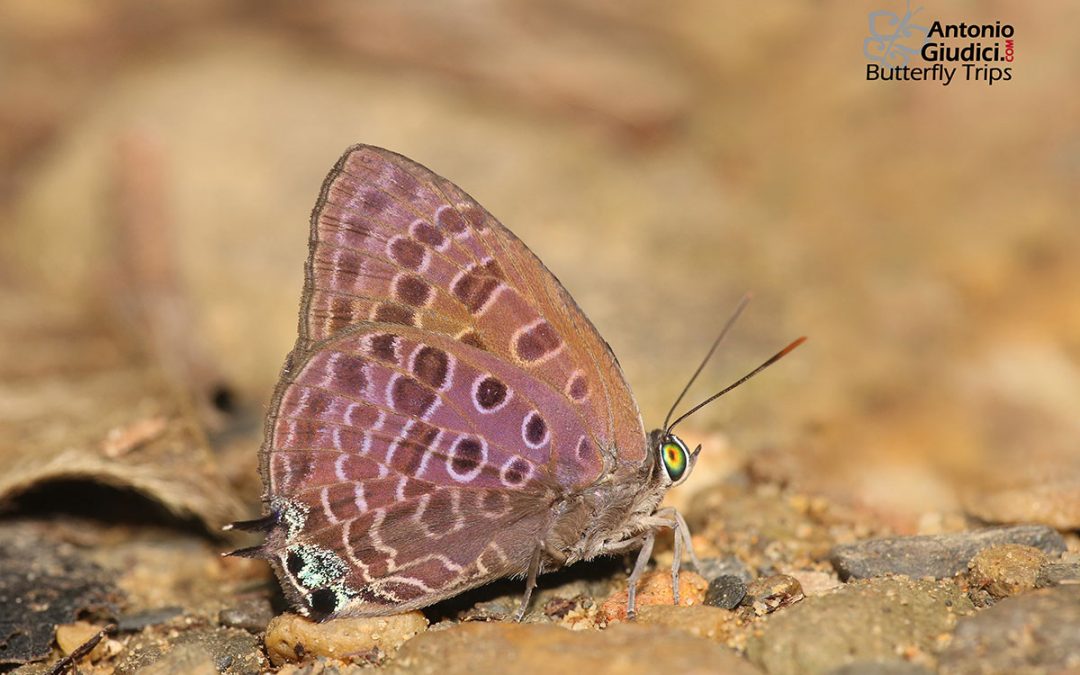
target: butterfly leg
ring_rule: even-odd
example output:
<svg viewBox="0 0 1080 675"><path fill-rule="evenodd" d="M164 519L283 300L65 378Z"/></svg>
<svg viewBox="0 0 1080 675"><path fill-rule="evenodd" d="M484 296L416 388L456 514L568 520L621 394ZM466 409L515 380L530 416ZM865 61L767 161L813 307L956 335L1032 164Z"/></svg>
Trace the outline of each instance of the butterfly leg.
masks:
<svg viewBox="0 0 1080 675"><path fill-rule="evenodd" d="M667 527L672 529L674 541L674 553L672 567L673 603L678 606L680 600L679 589L679 576L684 550L689 553L692 563L696 568L700 569L698 560L694 552L689 529L683 516L673 507L667 507L655 511L650 520L653 528Z"/></svg>
<svg viewBox="0 0 1080 675"><path fill-rule="evenodd" d="M655 529L648 529L641 537L642 543L632 571L628 581L627 620L634 620L636 613L636 595L638 583L651 557L655 539Z"/></svg>
<svg viewBox="0 0 1080 675"><path fill-rule="evenodd" d="M698 565L685 519L672 506L655 511L644 523L647 529L639 535L608 546L605 552L610 554L633 548L640 543L641 547L629 580L627 616L631 621L636 613L636 598L637 584L643 574L651 555L657 531L664 528L672 529L674 537L674 557L672 567L673 603L679 605L679 575L684 549L688 552L695 567Z"/></svg>
<svg viewBox="0 0 1080 675"><path fill-rule="evenodd" d="M534 588L535 589L540 568L541 555L544 548L543 544L539 544L535 549L528 568L525 591L519 607L514 618L515 622L520 622L523 620L529 605Z"/></svg>
<svg viewBox="0 0 1080 675"><path fill-rule="evenodd" d="M542 568L542 555L547 554L554 567L560 567L566 563L567 555L545 541L540 543L535 550L531 559L527 574L526 589L520 605L515 615L515 622L521 622L525 615L533 592L537 584L537 578Z"/></svg>
<svg viewBox="0 0 1080 675"><path fill-rule="evenodd" d="M689 555L692 564L697 571L701 571L701 564L695 553L689 528L682 514L673 509L673 515L678 525L677 534L682 537L684 541L685 549Z"/></svg>
<svg viewBox="0 0 1080 675"><path fill-rule="evenodd" d="M673 604L678 606L679 602L679 575L683 553L683 539L680 535L680 529L676 519L673 529L673 545L674 551L671 572L672 582Z"/></svg>

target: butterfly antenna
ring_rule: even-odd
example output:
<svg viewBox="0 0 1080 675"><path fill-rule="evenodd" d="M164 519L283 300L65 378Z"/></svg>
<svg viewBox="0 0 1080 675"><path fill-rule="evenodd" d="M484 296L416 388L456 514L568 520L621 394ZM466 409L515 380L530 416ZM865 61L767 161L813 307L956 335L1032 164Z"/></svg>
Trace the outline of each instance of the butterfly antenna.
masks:
<svg viewBox="0 0 1080 675"><path fill-rule="evenodd" d="M696 405L669 425L665 425L665 434L669 433L682 421L694 413L718 398L744 383L785 356L806 341L807 337L803 336L795 340L754 369L730 385Z"/></svg>
<svg viewBox="0 0 1080 675"><path fill-rule="evenodd" d="M676 408L683 399L718 347L728 333L751 299L752 294L748 292L744 295L716 338L702 361L672 405L664 420L664 428L668 428L668 423Z"/></svg>

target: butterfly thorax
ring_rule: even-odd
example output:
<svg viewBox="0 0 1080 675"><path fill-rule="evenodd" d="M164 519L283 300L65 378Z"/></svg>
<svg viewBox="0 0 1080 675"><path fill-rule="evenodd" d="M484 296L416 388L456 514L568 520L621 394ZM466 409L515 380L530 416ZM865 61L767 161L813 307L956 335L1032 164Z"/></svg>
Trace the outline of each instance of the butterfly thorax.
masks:
<svg viewBox="0 0 1080 675"><path fill-rule="evenodd" d="M636 464L619 464L582 492L569 496L554 505L555 517L551 532L545 544L549 552L557 551L566 556L565 564L591 559L608 553L625 551L623 544L647 529L649 517L654 513L669 487L664 480L654 452L648 450L643 461ZM647 448L655 448L659 431L649 434Z"/></svg>

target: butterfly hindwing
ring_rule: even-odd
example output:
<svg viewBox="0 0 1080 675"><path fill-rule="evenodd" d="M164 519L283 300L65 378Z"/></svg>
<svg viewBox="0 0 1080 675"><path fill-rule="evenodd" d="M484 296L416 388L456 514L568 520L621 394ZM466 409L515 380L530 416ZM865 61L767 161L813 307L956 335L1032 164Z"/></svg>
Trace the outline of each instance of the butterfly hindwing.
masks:
<svg viewBox="0 0 1080 675"><path fill-rule="evenodd" d="M295 485L304 488L350 482L355 474L368 482L387 479L389 474L439 485L543 491L555 491L578 474L598 474L602 469L598 456L577 449L589 441L587 423L560 393L533 380L525 371L489 353L439 335L406 327L383 324L364 324L323 344L301 364L283 389L271 424L268 483L272 496L290 496Z"/></svg>
<svg viewBox="0 0 1080 675"><path fill-rule="evenodd" d="M274 508L281 514L279 527L267 542L269 558L300 599L318 613L314 598L325 608L332 591L334 612L385 613L384 604L425 603L490 579L522 572L550 520L550 506L564 482L601 471L600 458L592 450L584 421L560 392L538 383L519 368L483 350L411 327L364 323L320 344L289 378L271 421L266 479ZM369 604L351 600L364 594L370 593ZM308 572L312 564L332 571Z"/></svg>

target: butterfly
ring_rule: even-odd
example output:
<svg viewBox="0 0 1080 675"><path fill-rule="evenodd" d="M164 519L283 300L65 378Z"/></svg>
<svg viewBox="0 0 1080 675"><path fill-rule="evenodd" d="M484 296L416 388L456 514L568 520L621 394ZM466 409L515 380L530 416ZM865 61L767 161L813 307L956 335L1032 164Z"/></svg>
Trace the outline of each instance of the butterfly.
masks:
<svg viewBox="0 0 1080 675"><path fill-rule="evenodd" d="M598 556L640 551L629 580L628 614L634 615L636 583L646 569L657 532L668 527L676 533L673 581L677 599L679 567L684 551L693 556L686 520L673 508L659 506L665 493L689 476L699 455L671 431L680 419L648 434L616 355L553 274L521 241L455 184L399 154L359 144L348 149L327 176L313 212L297 343L287 358L268 413L259 464L265 489L263 518L234 524L235 529L265 532L265 542L233 554L268 559L292 605L311 618L383 615L421 608L505 576L524 576L526 587L517 618L523 618L538 574ZM797 341L754 371L762 369L796 346Z"/></svg>

